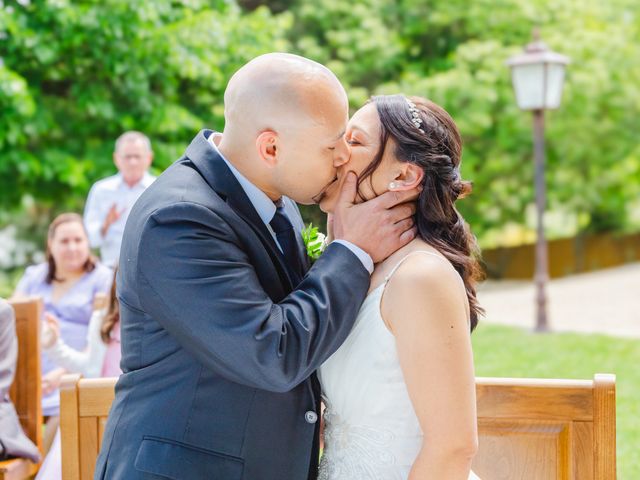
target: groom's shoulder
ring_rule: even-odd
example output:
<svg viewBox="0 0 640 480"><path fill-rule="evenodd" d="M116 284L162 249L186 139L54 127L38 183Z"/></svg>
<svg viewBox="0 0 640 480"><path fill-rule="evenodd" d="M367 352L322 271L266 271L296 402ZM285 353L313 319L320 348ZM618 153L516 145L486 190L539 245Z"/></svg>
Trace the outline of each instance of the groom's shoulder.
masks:
<svg viewBox="0 0 640 480"><path fill-rule="evenodd" d="M222 235L230 235L231 214L227 204L189 164L188 159L183 158L173 164L152 184L145 190L133 207L127 221L123 244L137 249L145 236L158 234L157 227L163 226L164 235L170 230L177 233L187 225L191 228L203 228L209 231L215 231Z"/></svg>
<svg viewBox="0 0 640 480"><path fill-rule="evenodd" d="M175 162L156 179L143 193L136 205L138 211L147 217L156 210L170 208L181 204L183 209L185 204L204 207L215 211L223 208L226 204L200 174L188 157L183 156Z"/></svg>

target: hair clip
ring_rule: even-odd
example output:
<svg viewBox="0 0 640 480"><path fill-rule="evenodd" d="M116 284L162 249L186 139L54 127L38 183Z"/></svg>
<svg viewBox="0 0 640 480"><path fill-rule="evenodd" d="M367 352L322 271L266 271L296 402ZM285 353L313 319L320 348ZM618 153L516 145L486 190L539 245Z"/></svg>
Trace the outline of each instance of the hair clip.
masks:
<svg viewBox="0 0 640 480"><path fill-rule="evenodd" d="M412 102L409 98L405 97L405 99L409 107L409 110L411 114L412 118L411 120L414 125L421 133L425 133L422 127L422 119L420 118L419 111L414 102Z"/></svg>

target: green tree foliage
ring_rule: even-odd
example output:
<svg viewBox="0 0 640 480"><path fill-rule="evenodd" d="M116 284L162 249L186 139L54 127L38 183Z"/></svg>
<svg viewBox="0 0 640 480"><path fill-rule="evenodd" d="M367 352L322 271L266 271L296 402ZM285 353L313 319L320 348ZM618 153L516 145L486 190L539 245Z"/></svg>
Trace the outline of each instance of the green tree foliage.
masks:
<svg viewBox="0 0 640 480"><path fill-rule="evenodd" d="M5 61L0 71L0 204L4 209L17 207L21 195L27 192L43 203L61 202L69 208L80 208L90 185L95 179L115 171L112 162L113 140L128 128L142 130L151 137L156 155L155 169L161 171L181 154L189 140L201 127L222 127L222 94L229 76L250 58L273 49L286 50L289 45L283 34L290 28L291 18L288 14L273 16L265 6L245 15L234 3L221 0L156 0L152 2L131 2L127 0L81 1L0 1L0 57Z"/></svg>
<svg viewBox="0 0 640 480"><path fill-rule="evenodd" d="M637 136L640 126L640 50L636 40L640 35L638 11L631 0L566 2L558 0L431 0L365 0L356 4L339 0L320 0L312 6L300 0L294 10L297 19L292 40L301 52L329 64L346 83L353 107L360 106L369 94L401 92L429 97L444 106L457 121L465 141L463 176L474 181L475 195L460 203L461 209L479 235L510 222L525 224L525 210L534 200L530 115L517 110L505 60L530 41L533 27L540 26L542 37L552 48L572 57L561 108L547 115L547 180L550 207L576 215L582 230L606 230L622 228L627 216L627 206L640 195L640 148Z"/></svg>
<svg viewBox="0 0 640 480"><path fill-rule="evenodd" d="M401 92L429 97L447 108L459 124L465 141L463 176L474 181L475 194L460 205L478 235L498 231L507 223L526 224L526 209L533 201L531 118L516 108L505 60L530 40L532 28L540 25L542 37L552 48L572 57L561 109L547 115L547 179L550 208L574 215L581 230L609 230L624 227L628 205L640 196L640 148L638 144L640 93L640 21L634 0L585 1L539 0L363 0L354 3L343 0L240 0L241 7L231 0L158 0L153 2L42 0L0 1L0 120L0 207L15 209L26 191L40 202L79 208L92 181L112 172L112 142L121 131L133 128L147 132L153 139L158 172L180 155L195 131L204 126L222 128L222 92L231 73L246 60L265 51L286 50L312 57L333 69L346 86L353 110L362 105L371 94ZM322 221L307 208L306 213L317 225Z"/></svg>

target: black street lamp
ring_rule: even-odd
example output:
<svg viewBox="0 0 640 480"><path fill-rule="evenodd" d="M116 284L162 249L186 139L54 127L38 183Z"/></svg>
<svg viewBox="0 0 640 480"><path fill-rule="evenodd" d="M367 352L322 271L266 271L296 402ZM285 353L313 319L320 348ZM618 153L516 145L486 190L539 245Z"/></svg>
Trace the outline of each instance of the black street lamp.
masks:
<svg viewBox="0 0 640 480"><path fill-rule="evenodd" d="M512 81L519 109L533 111L533 128L537 230L535 262L536 304L536 331L548 331L549 327L547 318L545 285L548 280L548 258L543 219L546 205L544 128L544 110L558 108L561 100L566 66L569 62L569 58L552 51L541 41L537 29L534 33L534 40L526 46L524 53L514 56L508 60L507 64L511 69Z"/></svg>

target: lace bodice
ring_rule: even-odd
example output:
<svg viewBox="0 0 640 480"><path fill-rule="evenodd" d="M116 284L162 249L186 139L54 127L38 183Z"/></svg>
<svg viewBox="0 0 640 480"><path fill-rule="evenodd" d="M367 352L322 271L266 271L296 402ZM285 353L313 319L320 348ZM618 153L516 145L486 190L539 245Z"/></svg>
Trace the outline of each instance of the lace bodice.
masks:
<svg viewBox="0 0 640 480"><path fill-rule="evenodd" d="M381 285L369 293L361 308L352 331L344 343L321 367L318 372L326 408L324 415L325 424L324 429L325 449L320 463L319 480L406 480L416 457L422 447L423 435L407 391L399 361L394 336L387 328L381 316L380 305L386 283L402 261L392 271ZM430 252L420 252L441 257Z"/></svg>

